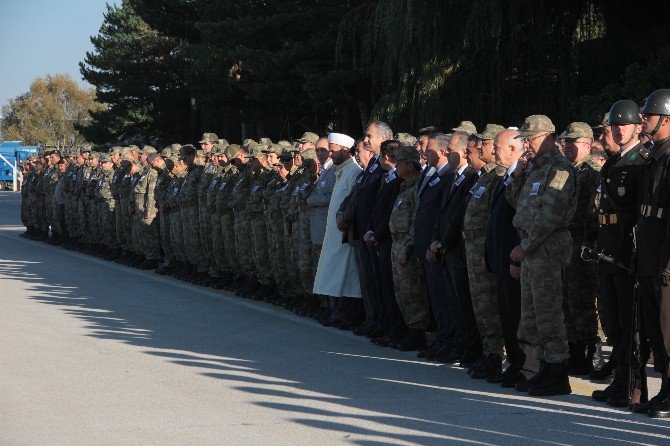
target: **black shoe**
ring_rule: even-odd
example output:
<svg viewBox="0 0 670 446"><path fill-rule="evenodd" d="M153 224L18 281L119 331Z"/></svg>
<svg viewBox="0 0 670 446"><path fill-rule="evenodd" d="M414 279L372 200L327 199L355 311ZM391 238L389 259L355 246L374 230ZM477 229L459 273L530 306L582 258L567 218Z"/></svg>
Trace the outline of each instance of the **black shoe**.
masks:
<svg viewBox="0 0 670 446"><path fill-rule="evenodd" d="M475 366L478 361L482 355L481 351L474 352L470 350L466 349L462 355L457 361L459 366L463 368L467 368Z"/></svg>
<svg viewBox="0 0 670 446"><path fill-rule="evenodd" d="M656 403L650 405L648 412L648 416L651 418L670 418L670 395L664 399Z"/></svg>
<svg viewBox="0 0 670 446"><path fill-rule="evenodd" d="M528 392L529 389L542 378L546 365L545 360L540 360L540 366L537 373L529 379L520 382L515 385L515 389L520 392Z"/></svg>
<svg viewBox="0 0 670 446"><path fill-rule="evenodd" d="M139 265L139 269L144 270L150 270L155 269L159 266L158 265L157 261L152 259L147 259Z"/></svg>
<svg viewBox="0 0 670 446"><path fill-rule="evenodd" d="M521 383L526 381L526 377L522 372L520 367L509 366L503 373L495 377L487 378L487 382L494 383L498 383L504 388L515 388L517 384Z"/></svg>
<svg viewBox="0 0 670 446"><path fill-rule="evenodd" d="M352 331L354 335L360 336L364 336L371 331L377 328L379 326L374 322L371 321L367 321L357 327Z"/></svg>
<svg viewBox="0 0 670 446"><path fill-rule="evenodd" d="M602 390L596 390L592 392L592 399L599 402L605 402L610 405L617 407L626 407L628 404L628 368L623 366L617 368L614 378L611 384ZM622 398L625 399L625 404L615 404L621 402Z"/></svg>
<svg viewBox="0 0 670 446"><path fill-rule="evenodd" d="M531 386L528 391L528 394L532 396L547 396L566 395L571 393L571 389L569 381L568 369L566 363L547 363L542 377Z"/></svg>
<svg viewBox="0 0 670 446"><path fill-rule="evenodd" d="M410 329L406 335L397 343L392 347L400 351L418 351L426 347L426 343L425 334L422 330L414 329Z"/></svg>
<svg viewBox="0 0 670 446"><path fill-rule="evenodd" d="M502 374L502 357L499 355L493 354L483 356L479 363L479 367L472 372L470 376L474 379L486 379Z"/></svg>
<svg viewBox="0 0 670 446"><path fill-rule="evenodd" d="M460 360L463 355L464 351L458 347L454 349L450 351L450 352L443 360L444 363L456 363Z"/></svg>

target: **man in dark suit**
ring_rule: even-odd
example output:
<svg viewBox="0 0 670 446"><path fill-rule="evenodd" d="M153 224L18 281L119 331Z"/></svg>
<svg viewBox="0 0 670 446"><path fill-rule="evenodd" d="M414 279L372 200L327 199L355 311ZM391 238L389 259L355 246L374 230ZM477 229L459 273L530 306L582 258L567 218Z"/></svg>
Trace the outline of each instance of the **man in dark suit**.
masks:
<svg viewBox="0 0 670 446"><path fill-rule="evenodd" d="M343 204L348 203L349 207L354 212L341 214L346 218L350 229L349 234L354 238L346 241L355 247L366 319L365 322L354 330L354 334L361 335L379 334L383 319L383 307L379 289L374 278L373 257L377 254L363 242L363 237L368 230L371 215L381 183L381 177L384 172L379 159L381 142L393 139L393 134L389 126L385 122L378 121L370 124L367 129L363 143L364 147L373 157L357 181L349 198Z"/></svg>
<svg viewBox="0 0 670 446"><path fill-rule="evenodd" d="M447 152L449 144L449 136L440 133L430 135L425 152L427 163L424 172L423 178L419 178L417 185L417 198L414 231L415 251L419 261L424 266L429 299L437 325L435 342L430 348L421 352L420 357L444 361L454 346L453 333L454 329L453 322L450 316L445 291L445 284L441 264L434 262L429 262L426 257L426 253L433 239L435 224L442 201L443 191L450 186L450 180L453 180L452 167L448 164ZM396 347L402 348L408 346L417 347L421 346L421 339L407 339L405 343Z"/></svg>
<svg viewBox="0 0 670 446"><path fill-rule="evenodd" d="M452 166L451 179L445 189L440 209L435 226L432 243L426 253L427 260L434 264L441 258L444 271L445 291L452 319L455 324L457 345L448 357L447 361L457 361L464 367L470 367L483 354L480 335L475 318L470 293L464 240L462 236L464 217L470 190L476 182L478 177L477 170L469 166L466 157L469 135L464 132L456 132L451 136L448 149L449 166Z"/></svg>
<svg viewBox="0 0 670 446"><path fill-rule="evenodd" d="M497 275L497 289L499 301L500 314L507 357L510 364L508 368L498 376L488 380L509 388L526 379L521 372L525 362L525 353L520 349L517 334L519 326L521 310L520 303L520 263L510 261L510 254L513 248L519 244L520 238L512 223L516 211L508 202L504 193L511 181L511 173L516 169L518 159L524 154L523 145L520 139L514 138L520 133L515 130L504 130L494 137L494 146L496 162L506 168L506 173L496 189L492 194L490 200L490 212L487 222L485 248L485 261L487 269Z"/></svg>
<svg viewBox="0 0 670 446"><path fill-rule="evenodd" d="M405 336L407 329L395 297L391 254L392 242L389 227L389 219L403 180L396 174L395 165L391 160L401 145L397 140L385 140L381 145L379 160L381 165L385 172L381 178L381 185L373 208L368 230L364 236L364 242L368 245L368 249L374 253L371 257L375 281L380 292L383 312L382 324L377 331L368 334L377 345L386 346L399 341Z"/></svg>

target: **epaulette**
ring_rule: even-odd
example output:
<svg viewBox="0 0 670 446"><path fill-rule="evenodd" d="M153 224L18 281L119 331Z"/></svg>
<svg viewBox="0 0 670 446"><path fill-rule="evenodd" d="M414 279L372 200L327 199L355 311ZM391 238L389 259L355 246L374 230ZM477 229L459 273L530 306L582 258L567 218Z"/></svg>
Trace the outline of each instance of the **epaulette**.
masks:
<svg viewBox="0 0 670 446"><path fill-rule="evenodd" d="M650 151L647 148L642 145L641 145L639 149L637 151L643 159L647 160L651 154L650 155Z"/></svg>

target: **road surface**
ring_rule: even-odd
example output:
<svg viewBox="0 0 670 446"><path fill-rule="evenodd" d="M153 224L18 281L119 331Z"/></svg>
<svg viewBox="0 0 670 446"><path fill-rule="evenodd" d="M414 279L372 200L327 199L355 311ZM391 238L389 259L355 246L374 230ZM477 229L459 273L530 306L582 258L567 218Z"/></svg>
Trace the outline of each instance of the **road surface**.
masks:
<svg viewBox="0 0 670 446"><path fill-rule="evenodd" d="M29 444L68 445L118 444L307 445L355 445L372 446L394 444L440 445L449 444L521 445L526 444L670 444L670 422L657 421L592 402L587 395L599 385L573 379L574 395L547 399L535 398L469 378L462 369L418 361L413 354L378 348L353 334L332 329L276 308L94 258L18 237L22 229L19 218L20 194L0 192L0 445Z"/></svg>

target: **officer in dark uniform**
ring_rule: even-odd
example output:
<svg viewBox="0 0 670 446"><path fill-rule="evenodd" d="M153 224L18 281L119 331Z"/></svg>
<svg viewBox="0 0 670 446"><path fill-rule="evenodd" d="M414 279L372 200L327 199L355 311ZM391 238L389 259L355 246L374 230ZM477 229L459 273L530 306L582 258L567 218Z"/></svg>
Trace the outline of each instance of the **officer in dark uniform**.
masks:
<svg viewBox="0 0 670 446"><path fill-rule="evenodd" d="M601 311L600 316L608 330L607 335L608 341L613 347L613 355L616 365L614 381L605 389L593 391L592 398L616 407L628 407L628 387L630 356L629 351L632 326L634 278L627 269L631 266L633 246L633 229L639 216L639 191L646 161L650 154L638 140L642 122L637 104L627 100L622 100L615 103L610 109L609 122L615 142L619 145L620 151L608 159L601 170L602 180L596 196L599 223L597 251L613 261L600 260L598 267L600 286Z"/></svg>
<svg viewBox="0 0 670 446"><path fill-rule="evenodd" d="M642 131L653 141L653 149L645 169L643 178L637 244L638 250L637 273L640 290L640 306L644 331L654 355L654 369L662 374L661 392L649 401L648 413L651 418L670 418L670 359L665 345L662 326L668 331L668 320L661 321L661 317L668 318L667 313L661 313L661 288L668 288L667 271L670 258L670 239L668 235L670 212L670 89L662 89L656 91L649 96L642 109L643 125Z"/></svg>

